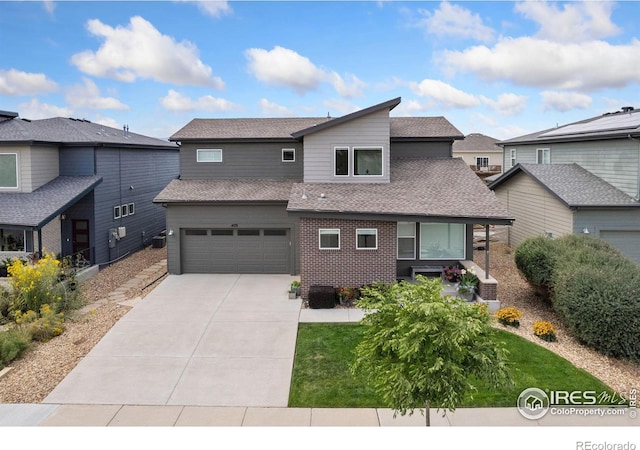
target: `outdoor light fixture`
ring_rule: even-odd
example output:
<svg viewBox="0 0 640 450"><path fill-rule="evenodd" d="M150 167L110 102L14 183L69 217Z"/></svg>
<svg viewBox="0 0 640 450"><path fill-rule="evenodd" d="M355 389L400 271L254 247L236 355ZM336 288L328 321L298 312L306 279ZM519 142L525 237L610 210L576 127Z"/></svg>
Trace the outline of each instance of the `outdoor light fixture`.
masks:
<svg viewBox="0 0 640 450"><path fill-rule="evenodd" d="M171 236L175 235L174 234L174 230L173 229L169 229L168 231L168 235Z"/></svg>
<svg viewBox="0 0 640 450"><path fill-rule="evenodd" d="M590 234L589 229L586 227L584 227L583 231L582 229L583 234Z"/></svg>

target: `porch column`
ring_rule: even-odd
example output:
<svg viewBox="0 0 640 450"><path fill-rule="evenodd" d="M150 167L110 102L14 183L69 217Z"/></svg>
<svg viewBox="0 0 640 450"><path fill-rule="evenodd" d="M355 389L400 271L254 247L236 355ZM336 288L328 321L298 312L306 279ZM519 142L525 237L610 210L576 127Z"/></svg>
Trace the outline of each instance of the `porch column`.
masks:
<svg viewBox="0 0 640 450"><path fill-rule="evenodd" d="M490 238L489 225L485 225L485 279L489 279L489 265L490 261L489 252L489 246Z"/></svg>

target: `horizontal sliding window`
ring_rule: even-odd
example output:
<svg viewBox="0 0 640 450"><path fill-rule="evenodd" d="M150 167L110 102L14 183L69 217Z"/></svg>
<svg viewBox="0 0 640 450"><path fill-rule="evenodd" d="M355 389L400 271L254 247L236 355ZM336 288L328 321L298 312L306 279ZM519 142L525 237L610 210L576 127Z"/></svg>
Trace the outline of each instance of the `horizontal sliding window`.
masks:
<svg viewBox="0 0 640 450"><path fill-rule="evenodd" d="M377 249L377 229L356 229L356 249L361 250L368 249L373 250Z"/></svg>
<svg viewBox="0 0 640 450"><path fill-rule="evenodd" d="M222 162L222 149L197 149L197 162Z"/></svg>
<svg viewBox="0 0 640 450"><path fill-rule="evenodd" d="M456 259L460 260L465 258L465 224L441 223L420 223L420 259Z"/></svg>
<svg viewBox="0 0 640 450"><path fill-rule="evenodd" d="M319 229L319 249L332 249L336 250L340 249L340 229Z"/></svg>

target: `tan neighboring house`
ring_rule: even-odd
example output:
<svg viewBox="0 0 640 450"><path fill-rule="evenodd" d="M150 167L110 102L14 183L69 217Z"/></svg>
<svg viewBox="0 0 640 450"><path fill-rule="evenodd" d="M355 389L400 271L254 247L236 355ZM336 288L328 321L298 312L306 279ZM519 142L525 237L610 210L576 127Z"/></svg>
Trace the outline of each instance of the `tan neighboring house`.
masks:
<svg viewBox="0 0 640 450"><path fill-rule="evenodd" d="M482 178L502 173L503 153L503 148L497 144L498 140L492 137L479 133L471 133L462 140L454 141L452 148L452 153L454 158L461 158L468 165Z"/></svg>

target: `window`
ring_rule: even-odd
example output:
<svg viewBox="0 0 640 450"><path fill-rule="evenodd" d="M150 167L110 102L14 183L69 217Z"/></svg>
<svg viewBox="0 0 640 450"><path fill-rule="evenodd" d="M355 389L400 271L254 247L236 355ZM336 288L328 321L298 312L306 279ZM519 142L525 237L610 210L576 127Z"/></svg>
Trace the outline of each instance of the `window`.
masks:
<svg viewBox="0 0 640 450"><path fill-rule="evenodd" d="M354 148L354 175L359 176L378 176L382 175L382 148Z"/></svg>
<svg viewBox="0 0 640 450"><path fill-rule="evenodd" d="M465 224L439 223L420 223L420 259L465 259Z"/></svg>
<svg viewBox="0 0 640 450"><path fill-rule="evenodd" d="M510 149L510 157L511 167L513 167L516 165L517 161L516 162L517 158L516 149Z"/></svg>
<svg viewBox="0 0 640 450"><path fill-rule="evenodd" d="M416 238L416 224L413 222L398 222L397 227L397 259L402 260L415 260L416 256L415 248Z"/></svg>
<svg viewBox="0 0 640 450"><path fill-rule="evenodd" d="M349 176L349 149L345 147L336 147L335 150L335 176Z"/></svg>
<svg viewBox="0 0 640 450"><path fill-rule="evenodd" d="M262 232L264 236L286 236L287 234L287 230L285 229L266 229Z"/></svg>
<svg viewBox="0 0 640 450"><path fill-rule="evenodd" d="M487 157L476 157L476 167L479 169L485 167L483 168L488 168L489 166L489 158Z"/></svg>
<svg viewBox="0 0 640 450"><path fill-rule="evenodd" d="M340 229L319 229L319 249L333 249L335 250L340 249Z"/></svg>
<svg viewBox="0 0 640 450"><path fill-rule="evenodd" d="M128 206L128 215L134 215L135 211L134 203L129 203Z"/></svg>
<svg viewBox="0 0 640 450"><path fill-rule="evenodd" d="M295 162L295 149L282 149L282 162Z"/></svg>
<svg viewBox="0 0 640 450"><path fill-rule="evenodd" d="M128 216L128 206L127 204L123 204L121 207L121 217L125 217Z"/></svg>
<svg viewBox="0 0 640 450"><path fill-rule="evenodd" d="M240 236L259 236L260 234L260 230L258 229L241 229L237 230L237 235Z"/></svg>
<svg viewBox="0 0 640 450"><path fill-rule="evenodd" d="M207 230L205 229L186 229L185 231L185 235L188 236L206 236L207 234Z"/></svg>
<svg viewBox="0 0 640 450"><path fill-rule="evenodd" d="M119 206L115 206L113 210L113 216L114 220L121 218L121 207Z"/></svg>
<svg viewBox="0 0 640 450"><path fill-rule="evenodd" d="M0 154L0 188L17 188L18 186L17 158L17 154L12 153L10 154Z"/></svg>
<svg viewBox="0 0 640 450"><path fill-rule="evenodd" d="M222 162L222 149L197 149L197 162Z"/></svg>
<svg viewBox="0 0 640 450"><path fill-rule="evenodd" d="M537 149L537 164L550 164L550 149L546 148L542 149L541 147L541 149Z"/></svg>
<svg viewBox="0 0 640 450"><path fill-rule="evenodd" d="M377 250L377 229L356 229L356 249L361 250L366 249Z"/></svg>
<svg viewBox="0 0 640 450"><path fill-rule="evenodd" d="M211 231L211 235L214 236L233 236L233 230L231 229L212 229Z"/></svg>
<svg viewBox="0 0 640 450"><path fill-rule="evenodd" d="M22 230L16 230L4 229L0 228L0 251L26 251L25 243L26 241L26 232Z"/></svg>

